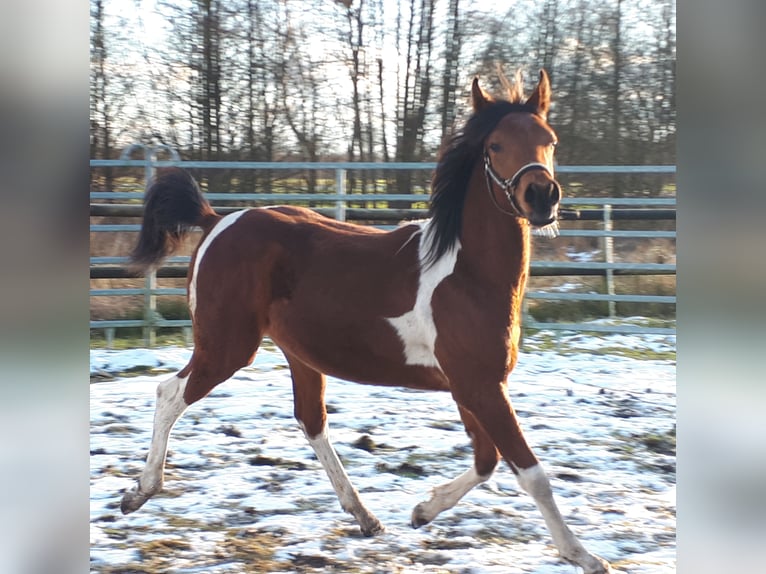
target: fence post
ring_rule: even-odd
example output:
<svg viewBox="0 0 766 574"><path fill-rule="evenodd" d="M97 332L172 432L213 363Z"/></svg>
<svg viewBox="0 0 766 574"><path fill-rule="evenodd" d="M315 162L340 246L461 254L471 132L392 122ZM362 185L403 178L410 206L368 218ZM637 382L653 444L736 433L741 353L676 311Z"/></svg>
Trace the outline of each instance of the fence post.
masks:
<svg viewBox="0 0 766 574"><path fill-rule="evenodd" d="M150 348L155 346L156 342L156 335L155 320L157 316L156 309L156 296L152 291L157 288L157 278L155 272L151 272L145 279L144 304L144 325L143 334L144 344Z"/></svg>
<svg viewBox="0 0 766 574"><path fill-rule="evenodd" d="M144 303L143 326L143 335L144 345L153 346L156 335L153 325L156 305L156 296L152 295L152 289L156 288L156 273L153 271L146 276L144 284ZM141 143L133 143L123 150L120 157L121 160L128 160L135 149L143 150L144 168L144 193L147 190L153 177L153 163L155 152L154 147Z"/></svg>
<svg viewBox="0 0 766 574"><path fill-rule="evenodd" d="M156 329L154 325L157 315L156 309L157 299L153 292L157 287L156 271L152 271L146 276L144 290L144 317L143 336L144 344L153 347L156 343ZM155 145L148 145L141 143L134 143L123 150L119 159L128 160L134 149L141 149L144 155L145 183L144 192L148 189L154 176L154 163L157 158L157 151L166 150L174 161L180 161L180 156L176 149L165 144Z"/></svg>
<svg viewBox="0 0 766 574"><path fill-rule="evenodd" d="M614 262L613 237L610 235L605 235L604 240L604 248L605 262L610 264ZM612 231L613 227L613 223L611 218L612 206L606 203L603 210L603 227L606 232ZM615 294L614 283L614 275L612 269L607 269L605 273L607 292L610 296ZM608 311L610 319L616 317L616 305L615 301L608 301Z"/></svg>
<svg viewBox="0 0 766 574"><path fill-rule="evenodd" d="M151 348L156 344L156 330L154 326L154 321L156 314L156 296L152 294L152 290L157 288L157 280L156 273L153 269L146 277L145 281L144 304L144 325L143 334L144 344ZM155 156L155 151L153 147L144 146L145 170L145 185L144 192L146 192L151 184L154 173L153 161Z"/></svg>
<svg viewBox="0 0 766 574"><path fill-rule="evenodd" d="M340 169L336 169L336 193L339 195L346 195L346 169L338 168ZM340 200L336 202L335 219L339 221L346 221L346 204L345 200Z"/></svg>

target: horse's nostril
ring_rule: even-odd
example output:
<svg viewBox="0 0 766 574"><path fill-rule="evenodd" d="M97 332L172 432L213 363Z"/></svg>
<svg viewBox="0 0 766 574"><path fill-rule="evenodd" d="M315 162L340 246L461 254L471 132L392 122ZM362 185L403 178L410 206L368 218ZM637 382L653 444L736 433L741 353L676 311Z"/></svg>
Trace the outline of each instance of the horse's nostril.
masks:
<svg viewBox="0 0 766 574"><path fill-rule="evenodd" d="M550 199L553 204L558 203L561 199L561 191L560 187L557 182L553 181L550 185L550 194L549 192Z"/></svg>
<svg viewBox="0 0 766 574"><path fill-rule="evenodd" d="M524 198L526 202L530 205L534 205L535 201L535 184L530 184L525 191Z"/></svg>
<svg viewBox="0 0 766 574"><path fill-rule="evenodd" d="M559 202L561 198L561 189L557 182L552 181L546 184L530 183L526 189L524 195L525 201L531 206L542 208L548 206L553 205Z"/></svg>

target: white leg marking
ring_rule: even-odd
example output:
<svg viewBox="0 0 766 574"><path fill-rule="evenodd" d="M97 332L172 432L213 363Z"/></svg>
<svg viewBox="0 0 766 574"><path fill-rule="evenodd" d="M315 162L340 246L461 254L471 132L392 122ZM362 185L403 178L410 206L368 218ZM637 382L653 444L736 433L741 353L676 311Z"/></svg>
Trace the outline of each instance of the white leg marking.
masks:
<svg viewBox="0 0 766 574"><path fill-rule="evenodd" d="M553 497L549 481L541 465L537 465L526 469L516 469L518 482L525 491L532 496L545 521L561 557L566 560L576 564L583 568L584 574L607 574L613 571L607 562L587 551L566 525Z"/></svg>
<svg viewBox="0 0 766 574"><path fill-rule="evenodd" d="M359 524L362 532L368 536L384 531L383 527L376 517L363 505L356 490L351 483L349 478L329 439L327 428L315 437L310 437L301 423L304 434L326 472L344 510L354 516Z"/></svg>
<svg viewBox="0 0 766 574"><path fill-rule="evenodd" d="M416 301L412 310L398 317L386 318L395 329L404 346L405 362L410 365L421 365L431 367L441 368L435 356L434 348L437 334L432 311L431 301L435 289L446 277L453 273L460 247L459 240L455 247L426 269L424 263L431 239L431 235L429 231L429 221L421 224L419 249L420 267L421 268Z"/></svg>
<svg viewBox="0 0 766 574"><path fill-rule="evenodd" d="M451 481L434 488L430 499L417 505L413 511L411 521L414 529L430 522L440 513L455 506L463 496L476 486L488 480L492 474L478 475L475 466Z"/></svg>
<svg viewBox="0 0 766 574"><path fill-rule="evenodd" d="M238 220L248 209L230 213L220 220L205 238L197 251L191 279L189 286L189 305L192 317L194 316L196 308L196 283L200 264L206 251L215 239L226 229Z"/></svg>
<svg viewBox="0 0 766 574"><path fill-rule="evenodd" d="M187 378L173 377L158 384L153 431L151 443L145 466L136 486L125 493L122 503L123 513L131 512L137 509L149 498L161 490L163 482L163 476L169 436L172 429L178 419L188 406L183 399Z"/></svg>

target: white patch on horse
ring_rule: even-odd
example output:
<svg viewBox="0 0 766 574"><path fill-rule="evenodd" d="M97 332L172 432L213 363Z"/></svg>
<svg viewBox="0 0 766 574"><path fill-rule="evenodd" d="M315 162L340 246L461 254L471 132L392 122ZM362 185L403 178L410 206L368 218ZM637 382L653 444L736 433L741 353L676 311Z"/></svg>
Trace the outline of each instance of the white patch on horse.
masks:
<svg viewBox="0 0 766 574"><path fill-rule="evenodd" d="M169 437L172 428L188 406L183 398L188 377L182 378L176 375L159 383L156 393L156 403L152 438L145 466L136 485L125 493L122 503L122 509L124 513L132 512L138 509L149 498L161 490L163 483L163 477Z"/></svg>
<svg viewBox="0 0 766 574"><path fill-rule="evenodd" d="M433 317L431 301L436 287L448 276L453 273L461 245L459 241L446 253L430 266L424 265L431 240L429 221L421 223L421 232L416 232L420 237L419 250L420 274L416 301L412 310L400 316L386 319L392 324L403 344L406 364L441 368L435 356L435 343L437 332Z"/></svg>
<svg viewBox="0 0 766 574"><path fill-rule="evenodd" d="M191 279L189 285L189 304L191 315L194 316L196 308L196 284L200 265L206 251L215 239L226 229L238 220L247 210L241 210L227 215L221 219L205 238L198 248Z"/></svg>
<svg viewBox="0 0 766 574"><path fill-rule="evenodd" d="M474 466L473 467L451 481L434 487L431 497L428 501L422 502L415 507L412 514L412 526L416 527L430 522L439 514L445 510L452 508L472 489L479 484L487 481L491 477L492 472L486 475L479 475Z"/></svg>
<svg viewBox="0 0 766 574"><path fill-rule="evenodd" d="M589 553L582 545L565 523L553 497L549 481L542 467L539 463L524 470L514 466L519 484L534 500L542 515L555 544L562 558L580 565L586 573L593 572L603 572L610 573L611 569L605 561Z"/></svg>
<svg viewBox="0 0 766 574"><path fill-rule="evenodd" d="M342 509L355 517L363 533L368 535L383 531L383 527L377 518L364 506L357 491L352 484L330 441L327 427L325 426L320 434L314 437L310 437L301 421L300 425L309 443L326 472L341 504Z"/></svg>

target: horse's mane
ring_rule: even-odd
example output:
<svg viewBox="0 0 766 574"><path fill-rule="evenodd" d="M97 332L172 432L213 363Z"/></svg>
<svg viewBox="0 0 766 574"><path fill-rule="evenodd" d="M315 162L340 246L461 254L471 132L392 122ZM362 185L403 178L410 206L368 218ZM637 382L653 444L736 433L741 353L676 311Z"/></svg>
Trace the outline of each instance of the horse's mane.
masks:
<svg viewBox="0 0 766 574"><path fill-rule="evenodd" d="M462 129L445 141L440 151L437 165L431 183L431 197L429 211L431 221L428 237L429 241L426 262L431 265L452 248L460 235L463 205L469 182L475 163L482 160L483 142L495 128L501 119L509 113L516 112L536 113L535 107L524 104L519 82L511 89L505 80L503 84L508 90L510 100L495 99L469 117Z"/></svg>

